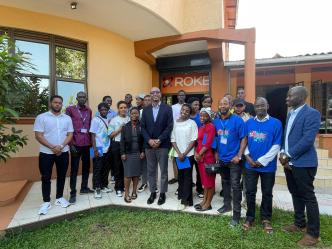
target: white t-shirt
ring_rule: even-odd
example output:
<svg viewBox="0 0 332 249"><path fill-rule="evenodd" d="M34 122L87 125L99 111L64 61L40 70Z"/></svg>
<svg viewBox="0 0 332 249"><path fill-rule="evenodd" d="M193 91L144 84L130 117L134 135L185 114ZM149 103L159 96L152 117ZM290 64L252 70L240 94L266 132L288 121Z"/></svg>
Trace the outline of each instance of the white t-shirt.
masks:
<svg viewBox="0 0 332 249"><path fill-rule="evenodd" d="M130 120L130 118L128 116L124 117L120 117L119 115L115 117L111 120L109 127L109 135L113 133L115 131L119 129L122 124L125 124L129 122ZM121 138L121 133L119 133L114 139L115 141L120 142Z"/></svg>
<svg viewBox="0 0 332 249"><path fill-rule="evenodd" d="M109 127L108 122L109 122L107 118L105 120L104 118L100 117L94 117L91 122L90 131L90 133L94 133L96 138L96 147L102 147L103 149L103 153L107 153L108 150L110 145L110 139L108 135L109 131ZM106 126L107 124L107 128Z"/></svg>
<svg viewBox="0 0 332 249"><path fill-rule="evenodd" d="M172 104L173 119L173 120L175 123L177 119L178 120L180 116L180 112L182 107L182 105L178 103L173 105Z"/></svg>
<svg viewBox="0 0 332 249"><path fill-rule="evenodd" d="M67 134L74 131L72 122L71 118L67 115L63 113L59 115L55 115L50 111L37 115L34 125L34 132L41 132L44 134L44 138L51 144L56 145L60 145L66 140ZM54 154L52 150L45 146L40 143L40 152L48 154ZM63 148L62 152L66 152L69 150L69 146L67 145Z"/></svg>
<svg viewBox="0 0 332 249"><path fill-rule="evenodd" d="M171 142L176 142L177 146L181 153L184 153L188 146L191 142L197 140L198 133L198 129L197 125L194 120L189 119L183 122L174 122L174 126L171 135ZM194 149L193 147L187 155L188 157L194 155ZM176 151L175 152L174 156L178 158L178 155Z"/></svg>

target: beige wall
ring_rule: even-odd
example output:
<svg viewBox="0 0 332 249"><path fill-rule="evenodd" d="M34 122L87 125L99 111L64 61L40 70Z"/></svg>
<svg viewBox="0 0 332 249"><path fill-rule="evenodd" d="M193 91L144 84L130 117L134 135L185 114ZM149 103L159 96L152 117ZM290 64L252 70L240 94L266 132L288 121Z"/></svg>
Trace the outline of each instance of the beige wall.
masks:
<svg viewBox="0 0 332 249"><path fill-rule="evenodd" d="M134 95L143 92L148 92L151 86L152 78L152 72L149 65L136 57L134 51L134 42L129 40L111 32L93 26L63 18L31 12L18 9L0 6L0 25L3 26L43 32L80 40L88 42L88 82L89 104L94 111L104 95L111 95L113 98L113 107L115 107L117 101L124 98L125 93L129 92ZM24 130L24 134L29 135L29 145L15 155L16 157L29 156L35 156L38 150L32 131L32 125L20 125L18 127Z"/></svg>
<svg viewBox="0 0 332 249"><path fill-rule="evenodd" d="M164 19L164 20L170 24L181 33L193 32L195 31L212 29L223 28L223 0L128 0L138 4L148 9Z"/></svg>

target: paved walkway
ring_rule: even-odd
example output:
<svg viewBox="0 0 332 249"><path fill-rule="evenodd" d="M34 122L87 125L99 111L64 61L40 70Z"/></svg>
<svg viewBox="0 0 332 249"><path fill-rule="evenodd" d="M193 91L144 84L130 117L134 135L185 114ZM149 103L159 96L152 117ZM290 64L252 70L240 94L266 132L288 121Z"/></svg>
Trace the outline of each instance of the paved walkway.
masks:
<svg viewBox="0 0 332 249"><path fill-rule="evenodd" d="M138 193L138 198L130 203L125 203L123 198L117 197L114 192L106 194L103 193L103 198L98 200L94 199L93 194L83 195L78 195L76 204L72 205L67 208L63 208L53 205L55 198L55 180L53 180L51 193L52 207L47 215L38 215L38 211L42 200L41 189L41 182L35 182L20 207L15 214L7 228L12 228L28 224L42 221L48 219L92 208L111 205L124 206L131 206L149 209L172 210L177 210L178 201L175 192L178 184L169 185L169 190L167 195L166 204L159 206L157 204L157 200L152 205L148 205L146 202L149 196L149 191L147 190L141 193ZM286 210L292 210L292 206L291 197L286 186L280 185L276 185L274 189L274 206ZM317 197L319 204L321 214L327 214L332 215L332 190L317 190ZM212 204L213 209L204 213L195 211L193 207L189 207L180 212L187 212L203 214L218 215L216 210L222 206L222 199L219 195L220 189L220 176L217 176L216 184L217 188ZM70 190L69 185L69 178L67 178L64 193L64 197L68 199ZM259 188L257 196L257 202L259 203L261 199L261 193ZM194 204L198 203L200 200L194 193ZM172 175L172 168L170 164L169 169L169 174ZM242 216L245 216L245 210L242 208ZM78 189L79 191L80 180L79 176L78 183ZM90 187L91 185L91 176L90 178ZM226 214L231 216L231 213Z"/></svg>

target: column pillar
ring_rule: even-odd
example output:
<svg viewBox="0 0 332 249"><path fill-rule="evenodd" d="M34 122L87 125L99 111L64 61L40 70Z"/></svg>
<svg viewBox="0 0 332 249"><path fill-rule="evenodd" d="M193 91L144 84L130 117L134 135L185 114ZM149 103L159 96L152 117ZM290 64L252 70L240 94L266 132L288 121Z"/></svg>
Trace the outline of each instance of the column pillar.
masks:
<svg viewBox="0 0 332 249"><path fill-rule="evenodd" d="M255 43L253 42L247 42L245 45L245 60L244 81L244 85L246 96L246 100L252 103L255 101L256 95L256 87L255 78L256 74L255 59Z"/></svg>

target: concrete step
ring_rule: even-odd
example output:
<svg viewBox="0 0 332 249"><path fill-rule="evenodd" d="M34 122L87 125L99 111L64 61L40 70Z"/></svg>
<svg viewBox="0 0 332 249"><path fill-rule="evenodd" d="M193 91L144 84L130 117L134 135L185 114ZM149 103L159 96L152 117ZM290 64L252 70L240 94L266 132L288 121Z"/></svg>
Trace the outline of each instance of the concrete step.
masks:
<svg viewBox="0 0 332 249"><path fill-rule="evenodd" d="M332 176L332 166L324 166L326 167L319 166L317 170L317 174L315 175L320 176ZM284 170L282 166L280 165L278 165L277 169L277 173L284 173Z"/></svg>
<svg viewBox="0 0 332 249"><path fill-rule="evenodd" d="M331 188L332 186L332 176L319 176L318 174L315 178L314 184L315 188ZM281 173L277 172L276 174L276 178L275 183L278 184L287 185L286 183L286 179L284 173Z"/></svg>
<svg viewBox="0 0 332 249"><path fill-rule="evenodd" d="M26 186L28 184L28 180L18 180L20 181L1 182L0 183L0 207L2 207L10 204L14 202L21 192Z"/></svg>
<svg viewBox="0 0 332 249"><path fill-rule="evenodd" d="M320 149L318 148L316 149L318 157L320 158L321 157L328 158L329 156L329 151L325 149Z"/></svg>

